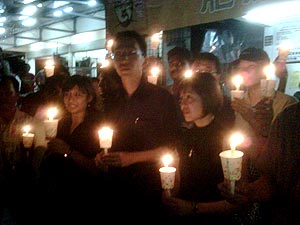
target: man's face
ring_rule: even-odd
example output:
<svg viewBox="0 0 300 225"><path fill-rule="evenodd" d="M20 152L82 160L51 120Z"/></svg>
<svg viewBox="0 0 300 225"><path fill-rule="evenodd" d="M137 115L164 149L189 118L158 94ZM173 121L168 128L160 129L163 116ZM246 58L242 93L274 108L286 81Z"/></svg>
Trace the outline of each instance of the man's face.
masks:
<svg viewBox="0 0 300 225"><path fill-rule="evenodd" d="M136 42L134 43L125 43L126 41L123 43L118 43L119 47L117 45L113 53L114 55L114 65L115 67L117 72L122 79L122 77L131 76L136 76L138 77L142 75L142 71L143 67L144 59L142 52Z"/></svg>
<svg viewBox="0 0 300 225"><path fill-rule="evenodd" d="M245 60L241 60L237 68L237 72L243 77L243 83L246 87L250 87L259 84L261 79L264 77L263 69L263 65L261 63L250 61Z"/></svg>
<svg viewBox="0 0 300 225"><path fill-rule="evenodd" d="M215 62L210 60L196 60L192 63L191 68L193 71L194 72L199 72L201 73L206 72L211 73L219 82L220 78L220 74L217 73L217 67Z"/></svg>
<svg viewBox="0 0 300 225"><path fill-rule="evenodd" d="M179 57L181 56L175 55L173 56L171 56L168 60L169 71L170 75L173 80L174 81L178 81L182 79L184 75L184 73L188 66L187 62L186 62Z"/></svg>

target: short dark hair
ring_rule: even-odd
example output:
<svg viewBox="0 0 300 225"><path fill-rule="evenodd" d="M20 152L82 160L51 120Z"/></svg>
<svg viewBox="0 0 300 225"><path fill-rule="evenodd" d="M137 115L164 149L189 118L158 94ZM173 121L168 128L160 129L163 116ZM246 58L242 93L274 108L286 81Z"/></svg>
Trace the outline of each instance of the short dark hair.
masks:
<svg viewBox="0 0 300 225"><path fill-rule="evenodd" d="M205 72L205 73L198 72L192 75L192 77L183 79L180 84L179 87L179 91L185 91L191 89L198 94L201 98L203 106L203 111L205 115L211 113L215 116L219 111L223 103L223 98L219 83L218 85L218 82L214 76L210 73Z"/></svg>
<svg viewBox="0 0 300 225"><path fill-rule="evenodd" d="M191 60L191 54L189 50L187 48L181 47L175 46L177 47L175 47L168 51L167 55L168 57L168 61L171 57L175 56L178 56L184 61L190 62Z"/></svg>
<svg viewBox="0 0 300 225"><path fill-rule="evenodd" d="M212 53L208 52L198 52L193 55L193 57L192 61L198 60L201 61L201 60L206 61L211 61L215 63L217 71L215 72L220 73L221 71L221 65L220 61L218 57Z"/></svg>
<svg viewBox="0 0 300 225"><path fill-rule="evenodd" d="M4 76L0 76L0 86L8 86L10 83L14 85L13 86L15 90L15 92L19 93L19 87L20 87L19 83L15 77L11 75L2 75Z"/></svg>
<svg viewBox="0 0 300 225"><path fill-rule="evenodd" d="M91 107L95 105L96 101L96 95L95 90L92 84L90 77L88 77L80 75L75 74L75 75L70 76L65 82L62 88L62 92L64 93L72 89L73 87L78 86L79 89L84 93L92 97L93 98L91 102L89 103Z"/></svg>
<svg viewBox="0 0 300 225"><path fill-rule="evenodd" d="M263 64L268 64L270 63L270 59L267 53L262 49L261 49L254 47L249 47L242 51L240 55L239 56L239 60L244 60L256 62L261 62Z"/></svg>
<svg viewBox="0 0 300 225"><path fill-rule="evenodd" d="M112 47L112 52L114 52L117 47L118 47L120 42L127 41L132 41L132 40L138 43L139 47L142 52L143 56L146 56L147 49L147 45L145 39L142 35L137 32L133 30L128 30L130 31L122 31L117 33L114 38L114 43Z"/></svg>

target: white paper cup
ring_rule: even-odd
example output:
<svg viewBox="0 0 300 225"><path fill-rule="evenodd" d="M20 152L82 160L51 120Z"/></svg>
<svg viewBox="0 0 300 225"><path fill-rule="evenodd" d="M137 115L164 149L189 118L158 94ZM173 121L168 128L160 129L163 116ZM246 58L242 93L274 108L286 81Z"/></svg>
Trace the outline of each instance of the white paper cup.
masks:
<svg viewBox="0 0 300 225"><path fill-rule="evenodd" d="M170 190L174 188L175 179L175 175L176 169L175 167L163 167L159 169L160 173L161 181L162 188L166 190Z"/></svg>
<svg viewBox="0 0 300 225"><path fill-rule="evenodd" d="M244 98L244 91L242 90L231 90L231 100L233 101L235 98L242 99Z"/></svg>
<svg viewBox="0 0 300 225"><path fill-rule="evenodd" d="M22 134L22 138L24 147L27 148L31 148L32 144L33 144L34 134L32 133L24 134L26 133Z"/></svg>
<svg viewBox="0 0 300 225"><path fill-rule="evenodd" d="M260 83L261 87L261 95L264 97L271 97L273 96L275 92L276 80L272 80L262 79Z"/></svg>
<svg viewBox="0 0 300 225"><path fill-rule="evenodd" d="M222 152L219 155L221 159L222 167L225 180L226 179L231 181L235 181L240 179L241 178L242 162L242 158L244 154L243 152L236 150L235 150L233 155L231 150L227 150Z"/></svg>
<svg viewBox="0 0 300 225"><path fill-rule="evenodd" d="M45 127L45 131L46 139L51 139L56 137L57 133L58 120L56 119L52 120L44 120Z"/></svg>

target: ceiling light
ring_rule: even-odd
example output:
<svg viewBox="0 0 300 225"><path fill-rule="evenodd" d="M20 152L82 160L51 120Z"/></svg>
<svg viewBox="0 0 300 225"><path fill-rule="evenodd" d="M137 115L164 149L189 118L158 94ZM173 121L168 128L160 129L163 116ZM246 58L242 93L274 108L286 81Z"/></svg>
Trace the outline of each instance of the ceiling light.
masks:
<svg viewBox="0 0 300 225"><path fill-rule="evenodd" d="M69 2L65 1L55 1L53 4L53 8L55 9L59 7L63 6L67 4L69 4Z"/></svg>
<svg viewBox="0 0 300 225"><path fill-rule="evenodd" d="M89 6L95 6L97 4L96 0L90 0L88 3Z"/></svg>
<svg viewBox="0 0 300 225"><path fill-rule="evenodd" d="M22 25L27 27L32 26L36 24L36 19L34 18L30 18L22 21Z"/></svg>
<svg viewBox="0 0 300 225"><path fill-rule="evenodd" d="M38 9L39 8L42 8L44 6L42 5L44 4L41 3L37 4Z"/></svg>
<svg viewBox="0 0 300 225"><path fill-rule="evenodd" d="M23 4L28 4L34 2L36 0L23 0Z"/></svg>
<svg viewBox="0 0 300 225"><path fill-rule="evenodd" d="M0 34L4 34L6 30L4 29L6 28L0 27Z"/></svg>
<svg viewBox="0 0 300 225"><path fill-rule="evenodd" d="M19 16L18 20L19 19L20 20L24 20L30 17L28 16Z"/></svg>
<svg viewBox="0 0 300 225"><path fill-rule="evenodd" d="M0 23L2 23L6 21L6 17L0 17Z"/></svg>
<svg viewBox="0 0 300 225"><path fill-rule="evenodd" d="M20 13L23 15L30 16L34 15L37 10L37 7L34 5L28 5L30 6L26 6Z"/></svg>
<svg viewBox="0 0 300 225"><path fill-rule="evenodd" d="M64 8L63 10L65 13L69 13L73 11L73 7L66 7L68 8Z"/></svg>
<svg viewBox="0 0 300 225"><path fill-rule="evenodd" d="M63 15L61 14L63 14L61 10L57 10L53 12L53 14L55 17L59 17Z"/></svg>
<svg viewBox="0 0 300 225"><path fill-rule="evenodd" d="M296 17L300 17L299 10L300 6L300 2L298 1L286 1L288 2L283 2L274 4L270 4L259 7L251 10L244 16L242 17L250 21L259 23L271 26L277 23L282 22L288 19L291 19Z"/></svg>

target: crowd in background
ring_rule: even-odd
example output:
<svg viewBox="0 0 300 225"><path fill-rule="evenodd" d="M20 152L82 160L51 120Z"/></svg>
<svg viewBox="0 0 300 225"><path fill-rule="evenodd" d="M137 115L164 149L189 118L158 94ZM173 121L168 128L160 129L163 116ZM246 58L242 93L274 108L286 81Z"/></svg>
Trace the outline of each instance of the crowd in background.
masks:
<svg viewBox="0 0 300 225"><path fill-rule="evenodd" d="M97 78L69 73L67 69L61 66L56 69L53 76L45 77L44 82L38 82L35 76L29 73L30 67L24 63L23 72L18 74L0 74L0 180L0 218L3 224L122 224L165 224L169 225L220 224L245 225L274 224L299 224L300 186L300 142L297 136L300 131L298 98L284 94L283 84L269 97L262 96L260 82L265 78L264 67L270 64L269 56L261 49L250 47L243 50L237 59L224 70L219 60L213 53L203 52L192 55L188 48L176 47L167 52L168 65L163 65L161 59L146 55L147 47L144 37L134 31L125 31L116 34L112 48L111 66L102 69ZM229 148L228 136L235 131L239 131L245 136L245 140L238 149L244 152L241 180L237 181L234 195L228 190L228 182L224 177L219 153ZM162 165L161 156L171 154L174 159L172 166L177 167L175 185L170 193L162 189L159 169ZM44 123L46 110L52 106L57 106L59 123L56 138L46 140ZM111 148L106 153L99 145L98 129L107 125L114 130ZM163 84L161 78L156 85L147 81L153 66L159 66L161 74L166 67L172 80L171 86ZM245 92L242 99L232 98L230 91L234 88L230 80L238 72L244 79L241 89ZM22 127L26 124L31 124L35 137L33 146L27 149L22 143ZM287 75L285 68L280 64L277 71L283 83ZM194 72L190 78L184 76L188 68Z"/></svg>

